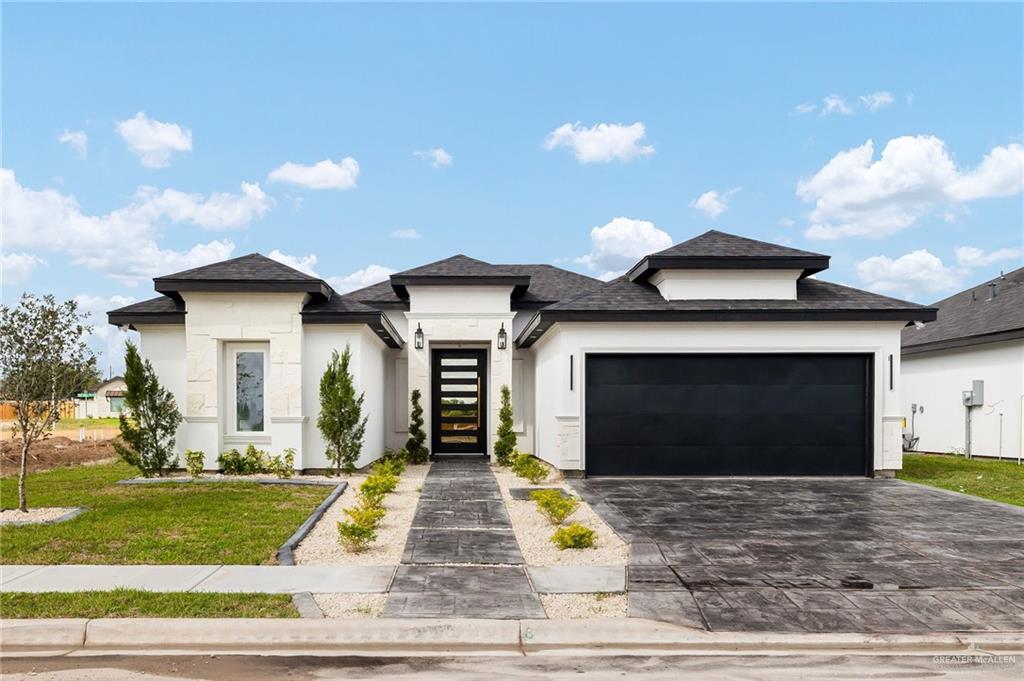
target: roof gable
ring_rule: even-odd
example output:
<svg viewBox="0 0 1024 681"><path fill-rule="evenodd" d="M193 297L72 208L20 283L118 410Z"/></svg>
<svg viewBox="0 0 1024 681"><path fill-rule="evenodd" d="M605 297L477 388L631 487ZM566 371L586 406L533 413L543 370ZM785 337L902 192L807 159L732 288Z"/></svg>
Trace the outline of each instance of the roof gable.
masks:
<svg viewBox="0 0 1024 681"><path fill-rule="evenodd" d="M304 292L330 299L333 291L323 280L307 274L258 253L252 253L243 256L155 278L154 287L156 291L174 297L185 291L259 292Z"/></svg>
<svg viewBox="0 0 1024 681"><path fill-rule="evenodd" d="M663 269L792 269L801 271L803 277L827 269L830 256L761 241L713 230L709 231L664 250L646 256L626 274L631 281L644 281L657 271Z"/></svg>
<svg viewBox="0 0 1024 681"><path fill-rule="evenodd" d="M523 295L530 285L530 276L460 254L395 274L390 277L391 285L398 296L403 299L408 297L407 286L412 285L508 285L513 287L512 296L517 297Z"/></svg>

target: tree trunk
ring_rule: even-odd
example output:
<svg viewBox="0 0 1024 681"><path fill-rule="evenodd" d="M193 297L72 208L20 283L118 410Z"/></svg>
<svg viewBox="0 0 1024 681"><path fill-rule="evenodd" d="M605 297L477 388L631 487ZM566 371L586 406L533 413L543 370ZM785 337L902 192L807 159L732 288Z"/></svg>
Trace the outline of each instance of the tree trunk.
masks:
<svg viewBox="0 0 1024 681"><path fill-rule="evenodd" d="M28 513L25 487L27 464L27 457L30 444L23 433L22 447L19 472L18 492L19 496L19 510L24 513Z"/></svg>

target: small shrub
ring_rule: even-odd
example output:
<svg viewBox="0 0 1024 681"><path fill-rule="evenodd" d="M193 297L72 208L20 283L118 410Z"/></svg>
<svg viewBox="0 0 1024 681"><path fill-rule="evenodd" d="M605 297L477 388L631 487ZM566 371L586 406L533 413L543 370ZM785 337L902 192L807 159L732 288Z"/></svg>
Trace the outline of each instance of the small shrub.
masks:
<svg viewBox="0 0 1024 681"><path fill-rule="evenodd" d="M540 512L554 525L560 525L578 509L580 503L577 499L564 496L560 490L536 490L530 493L531 498L536 504Z"/></svg>
<svg viewBox="0 0 1024 681"><path fill-rule="evenodd" d="M270 457L269 462L269 469L278 479L290 479L294 473L294 465L295 449L289 448L284 450L283 455Z"/></svg>
<svg viewBox="0 0 1024 681"><path fill-rule="evenodd" d="M354 522L338 522L339 540L343 547L354 553L360 553L366 550L369 546L377 537L375 528L370 525L366 525Z"/></svg>
<svg viewBox="0 0 1024 681"><path fill-rule="evenodd" d="M383 473L374 473L365 479L360 488L361 491L365 492L369 490L379 491L383 494L388 494L394 492L397 487L398 482L398 478L394 475Z"/></svg>
<svg viewBox="0 0 1024 681"><path fill-rule="evenodd" d="M548 468L537 459L528 454L516 452L512 461L512 467L515 474L520 477L528 480L530 483L535 485L547 479L548 475Z"/></svg>
<svg viewBox="0 0 1024 681"><path fill-rule="evenodd" d="M350 508L344 509L344 513L349 517L354 524L376 528L384 517L386 512L384 508L377 506L372 506L362 503L360 505Z"/></svg>
<svg viewBox="0 0 1024 681"><path fill-rule="evenodd" d="M186 469L189 476L193 478L200 477L204 471L205 455L203 451L189 450L184 453Z"/></svg>
<svg viewBox="0 0 1024 681"><path fill-rule="evenodd" d="M497 439L494 445L494 450L496 461L500 466L508 467L513 461L517 439L514 431L513 414L510 389L507 385L503 385L500 392L501 396L501 404L498 422Z"/></svg>
<svg viewBox="0 0 1024 681"><path fill-rule="evenodd" d="M404 472L406 465L403 459L397 457L395 453L389 451L379 460L372 467L373 473L379 475L391 475L399 478Z"/></svg>
<svg viewBox="0 0 1024 681"><path fill-rule="evenodd" d="M225 475L235 475L242 474L243 466L241 453L236 449L232 449L220 454L217 459L218 466Z"/></svg>
<svg viewBox="0 0 1024 681"><path fill-rule="evenodd" d="M412 408L410 414L409 437L404 448L408 463L413 464L422 464L427 462L429 458L429 450L425 444L426 436L424 429L423 409L420 404L421 394L419 389L414 389L411 394L411 400Z"/></svg>
<svg viewBox="0 0 1024 681"><path fill-rule="evenodd" d="M596 542L596 532L593 530L578 523L574 523L567 526L558 528L552 536L551 540L560 550L592 548Z"/></svg>
<svg viewBox="0 0 1024 681"><path fill-rule="evenodd" d="M266 452L258 449L252 444L249 444L242 461L243 474L248 475L258 474L269 469L269 458Z"/></svg>

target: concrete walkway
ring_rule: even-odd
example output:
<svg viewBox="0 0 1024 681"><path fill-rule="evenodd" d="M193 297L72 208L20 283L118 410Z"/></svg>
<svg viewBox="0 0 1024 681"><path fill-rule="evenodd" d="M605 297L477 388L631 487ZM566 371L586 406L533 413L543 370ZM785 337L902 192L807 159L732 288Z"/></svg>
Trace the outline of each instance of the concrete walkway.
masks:
<svg viewBox="0 0 1024 681"><path fill-rule="evenodd" d="M433 463L424 483L403 556L382 615L393 618L471 618L516 619L545 617L545 613L523 566L523 559L495 478L486 458L442 459Z"/></svg>
<svg viewBox="0 0 1024 681"><path fill-rule="evenodd" d="M58 592L101 591L125 588L164 592L189 592L274 593L292 594L304 592L323 593L382 593L387 591L395 571L394 566L257 566L235 565L69 565L35 566L8 565L0 567L0 590L7 592Z"/></svg>

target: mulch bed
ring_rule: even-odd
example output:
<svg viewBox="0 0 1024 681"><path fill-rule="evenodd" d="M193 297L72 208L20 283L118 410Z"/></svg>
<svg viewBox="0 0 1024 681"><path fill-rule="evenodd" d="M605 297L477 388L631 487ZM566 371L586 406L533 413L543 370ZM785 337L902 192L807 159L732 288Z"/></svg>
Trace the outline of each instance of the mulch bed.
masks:
<svg viewBox="0 0 1024 681"><path fill-rule="evenodd" d="M94 441L78 442L65 437L55 436L34 444L30 450L27 463L28 472L37 472L65 466L86 464L116 458L116 453L109 441ZM0 441L0 476L17 475L21 453L21 440L12 438Z"/></svg>

